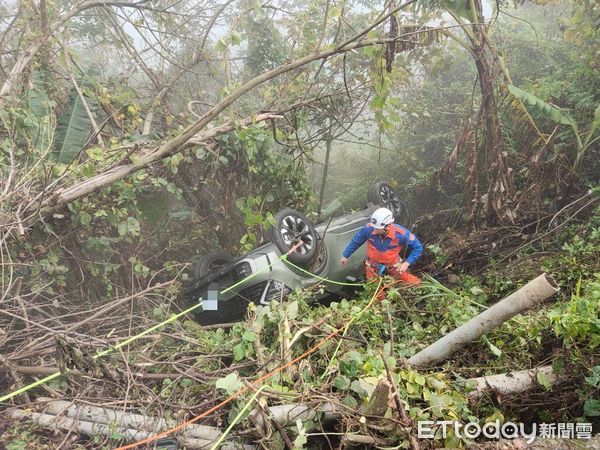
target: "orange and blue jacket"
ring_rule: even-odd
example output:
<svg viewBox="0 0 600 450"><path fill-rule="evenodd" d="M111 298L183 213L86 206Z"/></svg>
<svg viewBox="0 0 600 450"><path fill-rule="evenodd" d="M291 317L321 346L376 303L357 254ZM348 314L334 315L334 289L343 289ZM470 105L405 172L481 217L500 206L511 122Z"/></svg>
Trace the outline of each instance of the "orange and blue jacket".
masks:
<svg viewBox="0 0 600 450"><path fill-rule="evenodd" d="M411 265L419 258L423 251L423 247L419 240L408 229L396 224L390 224L386 235L382 236L372 233L375 229L369 222L365 226L359 229L342 253L344 257L348 258L362 245L367 241L367 261L370 263L375 263L387 265L392 265L398 262L399 258L402 258ZM405 254L409 252L411 253L405 259Z"/></svg>

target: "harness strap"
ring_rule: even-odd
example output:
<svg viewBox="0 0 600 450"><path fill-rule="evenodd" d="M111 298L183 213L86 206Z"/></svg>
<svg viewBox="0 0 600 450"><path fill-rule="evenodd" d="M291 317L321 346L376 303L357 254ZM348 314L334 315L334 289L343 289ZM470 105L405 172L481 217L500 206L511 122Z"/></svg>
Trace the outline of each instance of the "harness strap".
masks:
<svg viewBox="0 0 600 450"><path fill-rule="evenodd" d="M377 266L381 264L381 263L374 262L367 259L365 259L365 265L370 267L377 268ZM387 267L391 267L398 263L404 262L404 259L399 257L397 262L393 264L383 264Z"/></svg>

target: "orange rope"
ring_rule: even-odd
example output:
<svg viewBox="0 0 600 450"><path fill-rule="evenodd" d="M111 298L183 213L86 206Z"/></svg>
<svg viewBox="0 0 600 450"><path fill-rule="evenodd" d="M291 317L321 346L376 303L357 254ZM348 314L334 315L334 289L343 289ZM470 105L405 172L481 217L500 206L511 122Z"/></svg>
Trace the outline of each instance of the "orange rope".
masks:
<svg viewBox="0 0 600 450"><path fill-rule="evenodd" d="M345 328L345 325L331 333L318 343L297 357L250 383L250 386L245 386L219 403L197 416L163 432L125 446L119 447L115 450L125 450L135 448L141 445L147 444L181 430L187 426L205 417L215 411L226 405L248 391L251 387L256 388L262 382L268 379L277 373L289 367L300 360L313 353L317 350L324 344L335 336ZM384 289L396 283L391 283L382 288L380 284L369 302L363 310L363 312L372 306L376 299L380 289Z"/></svg>

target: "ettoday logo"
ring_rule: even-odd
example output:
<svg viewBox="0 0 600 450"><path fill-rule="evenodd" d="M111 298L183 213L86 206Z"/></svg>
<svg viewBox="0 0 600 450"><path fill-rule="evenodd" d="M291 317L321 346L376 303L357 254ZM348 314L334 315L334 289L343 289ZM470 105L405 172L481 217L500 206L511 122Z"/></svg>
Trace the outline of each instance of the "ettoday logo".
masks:
<svg viewBox="0 0 600 450"><path fill-rule="evenodd" d="M421 439L446 438L450 430L458 438L474 439L482 437L497 440L523 438L529 445L537 438L592 439L592 423L545 423L526 425L522 423L506 422L502 423L498 420L481 425L476 422L463 423L456 421L418 421L417 426L417 437Z"/></svg>

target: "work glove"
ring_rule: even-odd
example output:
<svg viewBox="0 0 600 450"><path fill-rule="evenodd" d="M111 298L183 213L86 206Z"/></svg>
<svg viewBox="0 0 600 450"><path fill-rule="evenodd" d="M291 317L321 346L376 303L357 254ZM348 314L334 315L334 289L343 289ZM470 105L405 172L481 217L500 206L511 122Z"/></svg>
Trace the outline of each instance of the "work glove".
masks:
<svg viewBox="0 0 600 450"><path fill-rule="evenodd" d="M394 266L397 270L399 273L403 273L407 271L410 265L408 262L404 261L399 261L399 262L394 265Z"/></svg>

